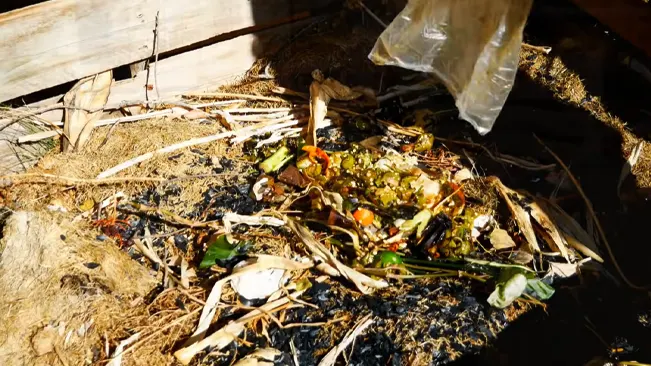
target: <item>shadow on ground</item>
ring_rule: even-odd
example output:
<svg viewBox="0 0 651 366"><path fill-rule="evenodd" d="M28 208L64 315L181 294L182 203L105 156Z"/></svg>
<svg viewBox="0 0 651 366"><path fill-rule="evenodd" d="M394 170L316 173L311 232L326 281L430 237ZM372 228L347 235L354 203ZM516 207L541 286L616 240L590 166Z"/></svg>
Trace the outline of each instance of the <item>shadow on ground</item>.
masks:
<svg viewBox="0 0 651 366"><path fill-rule="evenodd" d="M535 140L536 135L564 161L579 180L597 212L618 263L630 280L637 284L651 283L651 272L645 270L651 257L648 235L645 231L651 212L651 204L644 199L630 201L624 206L617 194L617 186L624 159L621 152L622 140L620 132L595 119L589 112L558 101L552 93L523 74L519 74L515 87L492 132L484 137L478 136L464 122L456 120L441 121L434 129L437 136L460 139L472 136L473 141L498 149L501 153L536 160L542 163L555 163L554 158ZM651 315L648 292L629 290L622 282L605 249L602 249L611 278L604 274L590 275L560 286L544 312L541 308L530 312L509 326L490 347L485 348L479 355L468 355L457 361L454 365L582 365L597 357L610 357L612 349L620 348L623 352L618 355L622 360L651 361L651 329L643 320ZM542 5L536 4L527 28L541 44L551 44L567 64L582 76L590 93L601 97L608 109L630 123L634 132L639 136L648 139L649 125L642 109L649 104L650 88L641 78L619 63L621 48L598 38L598 30L589 30L595 22L562 1L554 1ZM316 67L347 84L356 85L366 80L374 88L378 82L378 71L368 71L353 60L365 57L370 49L368 44L361 42L356 50L338 64L332 64L327 53L313 57L314 61L305 63L304 70L288 69L280 72L278 78L283 86L306 89L309 84L309 72ZM498 175L508 186L548 197L560 181L548 172L533 172L514 167L505 167L483 156L477 163L487 175ZM558 194L563 208L577 217L582 225L586 225L585 204L572 185L565 181ZM449 107L450 100L446 99L431 104L434 109ZM595 45L583 44L584 52L577 52L585 34ZM330 33L317 33L314 39L330 37ZM635 184L627 184L624 189L635 189ZM634 87L643 88L644 92L633 92ZM565 39L574 37L575 45ZM297 53L295 57L311 58ZM586 47L593 52L585 53Z"/></svg>

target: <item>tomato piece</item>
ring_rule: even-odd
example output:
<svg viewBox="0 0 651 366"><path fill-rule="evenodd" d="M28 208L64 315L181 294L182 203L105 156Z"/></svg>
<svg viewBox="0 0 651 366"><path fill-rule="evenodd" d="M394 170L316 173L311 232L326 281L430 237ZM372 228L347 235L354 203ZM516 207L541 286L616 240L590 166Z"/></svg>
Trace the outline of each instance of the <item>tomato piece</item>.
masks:
<svg viewBox="0 0 651 366"><path fill-rule="evenodd" d="M367 209L359 207L355 212L353 216L357 222L358 222L363 226L367 226L372 224L374 220L374 213L371 211Z"/></svg>

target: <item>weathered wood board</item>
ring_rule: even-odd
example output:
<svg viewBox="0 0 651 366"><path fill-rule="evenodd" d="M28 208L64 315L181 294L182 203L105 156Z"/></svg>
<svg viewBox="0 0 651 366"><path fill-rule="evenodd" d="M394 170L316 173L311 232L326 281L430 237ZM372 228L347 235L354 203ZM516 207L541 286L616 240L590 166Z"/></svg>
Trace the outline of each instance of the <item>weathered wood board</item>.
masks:
<svg viewBox="0 0 651 366"><path fill-rule="evenodd" d="M651 57L651 5L641 0L620 0L616 1L606 0L570 0L575 4L603 24L636 47L643 51L649 57Z"/></svg>
<svg viewBox="0 0 651 366"><path fill-rule="evenodd" d="M0 102L8 100L90 75L151 57L154 53L154 33L158 13L158 52L164 53L228 33L250 27L276 23L280 19L288 18L298 13L328 4L333 0L195 0L189 1L167 0L52 0L0 15L0 86Z"/></svg>
<svg viewBox="0 0 651 366"><path fill-rule="evenodd" d="M185 92L201 92L214 90L220 86L235 80L249 70L258 57L286 44L298 30L310 23L311 19L277 27L252 34L245 35L229 40L167 58L158 62L157 69L158 89L161 99L169 98ZM16 145L6 141L0 141L0 175L22 171L33 163L40 153L45 151L38 145ZM110 93L108 103L114 105L126 100L144 100L147 81L147 70L141 70L134 79L121 81L114 84ZM12 140L37 131L26 131L24 127L17 125L0 132L0 138ZM61 122L63 118L63 110L54 110L40 115L40 117L53 123ZM54 104L63 97L57 96L29 106L33 110ZM43 136L56 137L57 133L53 131L44 131ZM150 99L156 99L156 90L149 90ZM149 82L153 84L153 65ZM0 121L1 125L8 121Z"/></svg>
<svg viewBox="0 0 651 366"><path fill-rule="evenodd" d="M116 82L112 87L107 104L112 105L118 104L123 101L146 100L146 84L154 84L154 70L156 70L158 82L158 91L161 99L167 99L186 92L201 92L210 91L235 80L249 70L258 57L286 44L298 30L312 22L311 18L305 20L276 27L267 30L245 35L229 40L167 58L151 65L150 78L147 82L147 70L140 70L133 79ZM63 110L58 109L41 114L41 118L54 123L61 122L63 117ZM59 95L28 106L34 110L52 105L60 101L63 96ZM149 100L156 99L156 88L148 91Z"/></svg>

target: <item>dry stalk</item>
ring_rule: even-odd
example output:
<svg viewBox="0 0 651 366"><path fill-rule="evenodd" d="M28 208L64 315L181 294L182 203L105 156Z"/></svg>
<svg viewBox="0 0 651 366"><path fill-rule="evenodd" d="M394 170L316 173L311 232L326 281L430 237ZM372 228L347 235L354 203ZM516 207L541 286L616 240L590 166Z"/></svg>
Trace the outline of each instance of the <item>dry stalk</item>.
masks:
<svg viewBox="0 0 651 366"><path fill-rule="evenodd" d="M252 126L247 127L234 131L228 131L199 138L195 138L168 146L149 153L144 154L113 167L101 173L97 177L98 179L110 177L125 169L148 160L159 154L163 154L172 152L189 147L212 142L231 137L241 136L248 133L247 138L248 138L260 133L272 132L274 127L278 129L283 128L288 126L281 124L272 125L277 122L275 119L270 121L262 122Z"/></svg>
<svg viewBox="0 0 651 366"><path fill-rule="evenodd" d="M584 192L579 182L559 156L555 153L539 138L534 133L534 138L543 146L548 153L554 157L554 158L564 170L575 186L578 192L583 199L590 215L594 222L602 242L606 248L610 258L618 273L626 284L633 289L646 291L649 289L650 285L639 286L632 283L623 272L616 259L609 244L604 231L589 199Z"/></svg>
<svg viewBox="0 0 651 366"><path fill-rule="evenodd" d="M129 202L128 205L143 213L149 214L154 213L160 215L164 220L168 221L172 224L187 226L191 228L210 228L218 230L223 229L223 227L217 221L201 222L192 221L184 218L169 211L162 209L141 204L134 202Z"/></svg>
<svg viewBox="0 0 651 366"><path fill-rule="evenodd" d="M263 96L255 95L243 94L235 93L217 92L212 93L190 93L182 95L185 97L210 98L222 98L220 97L229 98L236 98L252 100L256 100L278 102L288 102L281 98Z"/></svg>

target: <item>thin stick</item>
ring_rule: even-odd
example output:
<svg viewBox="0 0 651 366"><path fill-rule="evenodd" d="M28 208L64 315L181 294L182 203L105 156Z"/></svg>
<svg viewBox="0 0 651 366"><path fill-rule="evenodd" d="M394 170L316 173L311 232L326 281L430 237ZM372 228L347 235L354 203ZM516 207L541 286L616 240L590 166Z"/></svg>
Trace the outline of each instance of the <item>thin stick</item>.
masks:
<svg viewBox="0 0 651 366"><path fill-rule="evenodd" d="M610 258L618 273L625 283L630 287L637 290L648 290L650 285L639 286L632 283L625 275L619 265L615 257L609 244L604 231L590 201L584 192L579 182L559 156L546 146L543 141L534 134L534 138L541 144L550 155L552 155L559 164L564 170L575 186L585 203L589 213L595 224L603 244L606 248Z"/></svg>
<svg viewBox="0 0 651 366"><path fill-rule="evenodd" d="M272 101L279 102L288 102L281 98L262 96L257 95L241 94L237 93L215 92L212 93L190 93L182 95L185 97L190 97L207 98L214 97L212 98L226 97L246 99L253 100Z"/></svg>
<svg viewBox="0 0 651 366"><path fill-rule="evenodd" d="M11 119L6 123L0 127L0 131L1 131L18 122L24 119L32 117L51 111L61 109L81 110L86 112L93 113L104 109L90 110L85 108L64 106L60 103L54 105L42 108L30 113Z"/></svg>
<svg viewBox="0 0 651 366"><path fill-rule="evenodd" d="M158 33L159 21L160 9L156 14L155 22L154 35L154 48L155 52L154 75L154 80L157 97L157 99L160 99L159 86L158 87L157 72L157 67L159 55L159 51L158 40L159 36Z"/></svg>
<svg viewBox="0 0 651 366"><path fill-rule="evenodd" d="M237 100L218 101L205 103L194 105L192 105L196 108L204 108L208 107L225 106L239 103L243 103L247 101L243 100L239 100L235 99ZM227 111L231 112L231 109Z"/></svg>
<svg viewBox="0 0 651 366"><path fill-rule="evenodd" d="M359 5L375 20L382 26L385 28L387 28L387 24L383 21L376 15L361 1L359 1Z"/></svg>
<svg viewBox="0 0 651 366"><path fill-rule="evenodd" d="M241 108L225 109L230 113L261 113L282 112L288 112L294 110L295 110L295 108L287 107L280 107L278 108Z"/></svg>
<svg viewBox="0 0 651 366"><path fill-rule="evenodd" d="M167 109L133 116L122 117L100 120L96 122L95 126L98 127L120 123L125 122L133 122L156 117L165 116L173 113L173 109ZM18 137L18 143L32 142L54 137L62 133L62 131L56 130L51 131L45 131L29 135Z"/></svg>
<svg viewBox="0 0 651 366"><path fill-rule="evenodd" d="M174 224L177 224L187 226L191 228L206 228L221 229L222 227L217 221L199 222L192 221L184 218L167 210L157 208L141 204L134 202L129 202L128 204L137 210L143 213L155 213L159 215L164 219Z"/></svg>
<svg viewBox="0 0 651 366"><path fill-rule="evenodd" d="M523 42L522 45L523 48L527 48L533 50L547 54L548 54L551 52L552 48L548 46L536 46L528 44Z"/></svg>
<svg viewBox="0 0 651 366"><path fill-rule="evenodd" d="M179 143L144 154L120 164L101 173L96 177L99 179L106 178L114 175L123 170L152 158L156 155L176 151L185 148L215 141L235 135L233 131L225 132L200 138L196 138ZM243 129L238 131L245 130Z"/></svg>
<svg viewBox="0 0 651 366"><path fill-rule="evenodd" d="M556 166L556 164L552 164L544 165L538 164L520 159L515 157L498 153L495 155L484 145L472 142L455 140L437 137L436 138L440 141L469 146L479 148L485 151L489 157L495 161L511 164L519 167L523 169L534 171L547 170L553 170Z"/></svg>

